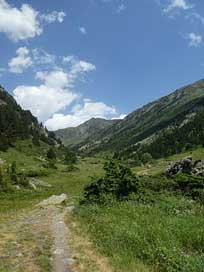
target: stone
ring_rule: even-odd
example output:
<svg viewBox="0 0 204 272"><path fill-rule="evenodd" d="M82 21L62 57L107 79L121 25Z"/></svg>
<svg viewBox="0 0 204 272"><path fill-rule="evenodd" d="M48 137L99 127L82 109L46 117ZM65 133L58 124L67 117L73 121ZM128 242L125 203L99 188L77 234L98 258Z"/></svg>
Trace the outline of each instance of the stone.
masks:
<svg viewBox="0 0 204 272"><path fill-rule="evenodd" d="M193 161L192 156L188 156L182 160L171 165L166 169L165 174L167 177L171 177L177 174L181 173L194 174L192 175L204 176L204 163L202 160L198 160L193 163Z"/></svg>
<svg viewBox="0 0 204 272"><path fill-rule="evenodd" d="M31 178L30 181L36 186L42 187L46 187L49 188L53 186L48 183L42 180L34 178Z"/></svg>
<svg viewBox="0 0 204 272"><path fill-rule="evenodd" d="M66 201L68 198L67 194L62 194L58 196L54 195L49 198L44 200L38 204L38 205L42 207L46 206L55 205L61 205L66 202Z"/></svg>

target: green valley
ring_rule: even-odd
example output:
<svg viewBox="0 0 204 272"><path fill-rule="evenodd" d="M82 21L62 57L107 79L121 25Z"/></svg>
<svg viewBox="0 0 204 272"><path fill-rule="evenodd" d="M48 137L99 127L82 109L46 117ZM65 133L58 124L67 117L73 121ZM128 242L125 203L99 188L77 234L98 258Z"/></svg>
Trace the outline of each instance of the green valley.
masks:
<svg viewBox="0 0 204 272"><path fill-rule="evenodd" d="M58 219L64 222L68 229L61 229L69 243L69 268L74 271L95 272L116 271L127 272L136 271L175 272L179 271L202 272L204 265L203 249L204 235L203 229L204 219L203 199L204 191L203 162L204 158L203 137L203 82L199 81L190 87L186 87L129 115L123 121L117 120L101 127L96 127L97 120L88 122L89 135L85 139L76 139L76 145L64 146L53 133L48 132L36 122L34 131L32 124L35 119L28 119L27 134L22 136L18 132L12 131L16 136L11 145L11 137L6 148L0 151L1 176L0 187L0 225L1 231L0 254L0 272L40 271L52 271L53 267L62 265L62 260L52 250L59 245L66 247L57 234ZM201 170L198 175L192 171L186 171L182 167L183 159L192 156L190 170L199 163ZM178 173L170 177L165 174L167 168L179 164ZM62 203L43 206L44 201L58 200L59 196L64 199ZM100 135L103 140L93 148L91 141ZM16 108L10 116L19 115ZM3 135L10 133L5 125ZM0 114L1 118L5 109L1 108ZM81 144L86 142L86 148Z"/></svg>

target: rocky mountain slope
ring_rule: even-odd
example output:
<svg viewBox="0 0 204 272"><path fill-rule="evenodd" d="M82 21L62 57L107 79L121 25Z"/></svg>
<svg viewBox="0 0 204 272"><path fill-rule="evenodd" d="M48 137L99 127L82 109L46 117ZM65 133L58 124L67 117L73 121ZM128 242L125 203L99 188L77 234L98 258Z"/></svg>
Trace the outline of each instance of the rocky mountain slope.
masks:
<svg viewBox="0 0 204 272"><path fill-rule="evenodd" d="M54 145L56 142L55 135L47 131L42 125L38 123L37 119L32 115L30 111L26 111L21 108L16 102L14 98L7 92L6 92L4 88L0 86L0 150L6 151L9 146L13 146L17 139L23 139L32 138L34 144L39 144L41 140L47 143Z"/></svg>
<svg viewBox="0 0 204 272"><path fill-rule="evenodd" d="M58 138L60 138L64 145L71 147L73 147L80 144L85 141L89 141L98 137L100 137L100 133L104 130L105 130L118 123L120 121L118 120L107 120L100 118L92 118L86 122L76 127L72 127L56 131L55 134Z"/></svg>
<svg viewBox="0 0 204 272"><path fill-rule="evenodd" d="M131 148L141 142L149 141L165 129L187 121L190 115L200 110L204 110L204 80L200 80L192 84L179 89L169 95L148 104L130 114L125 118L107 129L103 130L99 136L85 141L77 146L78 150L82 151L88 154L91 154L102 151L108 151L119 152L123 150L128 150L132 152L135 148Z"/></svg>

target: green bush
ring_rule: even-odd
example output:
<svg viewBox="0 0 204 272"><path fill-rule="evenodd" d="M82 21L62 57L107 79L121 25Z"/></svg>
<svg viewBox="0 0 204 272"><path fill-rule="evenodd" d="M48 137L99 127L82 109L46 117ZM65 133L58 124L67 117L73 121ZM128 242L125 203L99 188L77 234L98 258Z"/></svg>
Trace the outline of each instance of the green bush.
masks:
<svg viewBox="0 0 204 272"><path fill-rule="evenodd" d="M66 162L64 163L69 165L70 163L71 165L76 163L77 162L77 158L75 153L69 150L66 150L64 161Z"/></svg>
<svg viewBox="0 0 204 272"><path fill-rule="evenodd" d="M151 154L147 153L145 153L141 156L141 160L143 164L151 163L152 162L152 158Z"/></svg>
<svg viewBox="0 0 204 272"><path fill-rule="evenodd" d="M47 158L50 160L56 160L56 154L53 148L50 148L47 153Z"/></svg>
<svg viewBox="0 0 204 272"><path fill-rule="evenodd" d="M113 161L110 161L104 165L105 175L104 177L98 179L85 187L84 194L85 201L99 203L104 203L107 198L109 199L111 198L119 200L126 198L132 193L137 193L139 190L138 178L134 175L130 168L124 166Z"/></svg>

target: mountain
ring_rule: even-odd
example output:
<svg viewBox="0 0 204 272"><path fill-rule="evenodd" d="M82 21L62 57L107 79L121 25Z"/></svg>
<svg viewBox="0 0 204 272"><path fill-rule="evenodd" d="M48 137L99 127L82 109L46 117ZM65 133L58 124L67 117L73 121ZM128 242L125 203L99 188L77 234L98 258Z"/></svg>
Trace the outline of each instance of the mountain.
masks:
<svg viewBox="0 0 204 272"><path fill-rule="evenodd" d="M65 145L69 147L75 147L75 146L80 144L85 141L89 141L96 138L100 137L100 135L102 131L111 127L119 122L119 120L108 120L100 118L93 118L76 127L72 127L64 129L61 129L55 132L56 137L58 137L63 143Z"/></svg>
<svg viewBox="0 0 204 272"><path fill-rule="evenodd" d="M157 138L159 134L171 127L178 126L188 121L190 115L204 109L204 80L200 80L192 84L179 89L172 93L140 108L130 114L124 119L116 123L110 127L101 131L100 135L96 135L96 137L86 140L77 146L78 150L85 152L87 154L91 154L103 151L110 151L120 153L127 151L126 153L134 152L134 147L138 145L147 143Z"/></svg>
<svg viewBox="0 0 204 272"><path fill-rule="evenodd" d="M23 139L32 138L34 144L40 144L40 141L42 141L52 145L55 145L57 142L53 133L47 131L42 125L38 123L37 119L32 115L30 111L26 111L21 108L16 102L14 98L7 92L6 92L4 88L0 86L0 150L6 151L9 146L13 146L17 139Z"/></svg>

